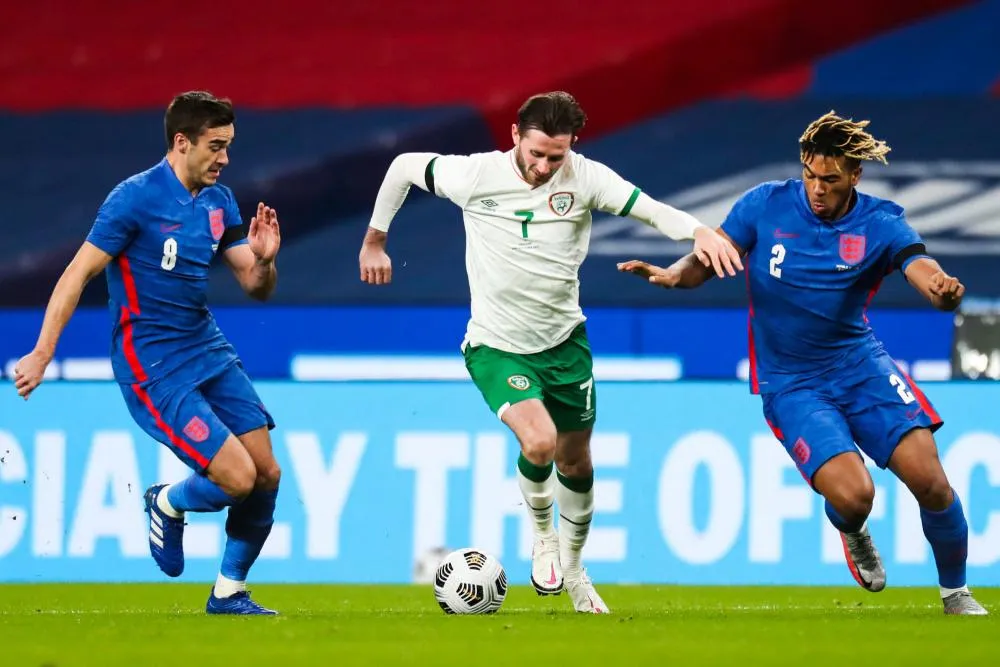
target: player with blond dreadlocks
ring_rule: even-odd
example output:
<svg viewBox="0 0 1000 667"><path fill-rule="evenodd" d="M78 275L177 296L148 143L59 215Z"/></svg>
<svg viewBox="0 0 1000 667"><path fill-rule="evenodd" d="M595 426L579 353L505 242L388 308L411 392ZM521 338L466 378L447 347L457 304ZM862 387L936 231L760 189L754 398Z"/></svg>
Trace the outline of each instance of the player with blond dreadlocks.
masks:
<svg viewBox="0 0 1000 667"><path fill-rule="evenodd" d="M884 276L896 270L938 310L953 311L959 306L965 288L928 255L919 234L908 225L900 205L856 191L864 161L886 162L890 147L867 132L868 122L841 118L832 111L811 123L799 139L802 178L761 184L741 196L718 231L745 256L750 302L750 391L761 394L765 419L813 489L824 497L827 517L841 534L848 566L857 583L873 593L885 588L885 571L866 524L874 501L874 485L858 449L902 480L918 500L923 531L933 550L946 614L983 615L988 612L972 597L966 585L968 529L962 505L942 469L933 434L943 423L926 397L884 349L870 327L865 312ZM713 275L691 254L664 269L634 259L618 266L666 288L694 288Z"/></svg>

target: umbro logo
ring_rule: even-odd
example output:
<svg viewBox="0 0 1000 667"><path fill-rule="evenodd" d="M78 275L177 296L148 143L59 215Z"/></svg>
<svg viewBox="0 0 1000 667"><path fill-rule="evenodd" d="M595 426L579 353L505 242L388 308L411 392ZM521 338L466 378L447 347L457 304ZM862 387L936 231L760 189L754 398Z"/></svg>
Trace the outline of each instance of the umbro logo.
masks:
<svg viewBox="0 0 1000 667"><path fill-rule="evenodd" d="M491 199L483 199L485 200L481 200L481 203L488 208L494 208L498 206L498 203Z"/></svg>

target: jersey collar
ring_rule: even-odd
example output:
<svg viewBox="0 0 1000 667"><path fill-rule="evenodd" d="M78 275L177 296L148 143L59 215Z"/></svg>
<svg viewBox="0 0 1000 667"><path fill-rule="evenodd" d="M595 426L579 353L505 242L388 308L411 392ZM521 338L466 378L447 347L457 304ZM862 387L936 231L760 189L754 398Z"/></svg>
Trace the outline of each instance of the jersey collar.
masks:
<svg viewBox="0 0 1000 667"><path fill-rule="evenodd" d="M837 229L843 229L851 226L857 219L864 204L861 194L854 188L853 195L856 199L855 204L845 216L833 221L828 221L816 216L808 202L808 198L805 191L805 182L800 180L797 195L797 201L800 207L808 218L813 222Z"/></svg>
<svg viewBox="0 0 1000 667"><path fill-rule="evenodd" d="M190 193L179 180L173 170L165 156L158 166L161 171L164 180L169 191L180 204L189 204L193 201L193 197Z"/></svg>
<svg viewBox="0 0 1000 667"><path fill-rule="evenodd" d="M562 165L559 170L550 180L543 184L538 186L533 186L525 179L517 165L515 153L516 147L511 149L507 152L509 164L515 176L523 186L534 192L548 186L551 187L561 176L562 172L566 165ZM567 162L569 159L569 152L567 155Z"/></svg>

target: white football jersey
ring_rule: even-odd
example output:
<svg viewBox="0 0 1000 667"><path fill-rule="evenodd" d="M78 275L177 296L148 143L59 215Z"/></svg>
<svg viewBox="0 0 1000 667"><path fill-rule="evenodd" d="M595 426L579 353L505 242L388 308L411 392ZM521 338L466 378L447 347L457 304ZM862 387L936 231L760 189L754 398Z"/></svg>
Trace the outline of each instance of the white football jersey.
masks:
<svg viewBox="0 0 1000 667"><path fill-rule="evenodd" d="M641 191L602 164L570 150L563 165L548 182L533 189L522 177L512 151L438 156L430 167L436 194L452 201L463 210L466 238L466 263L471 295L471 316L463 345L485 345L509 352L526 354L551 349L567 339L573 329L585 319L579 304L579 268L588 252L593 209L624 216L628 214Z"/></svg>

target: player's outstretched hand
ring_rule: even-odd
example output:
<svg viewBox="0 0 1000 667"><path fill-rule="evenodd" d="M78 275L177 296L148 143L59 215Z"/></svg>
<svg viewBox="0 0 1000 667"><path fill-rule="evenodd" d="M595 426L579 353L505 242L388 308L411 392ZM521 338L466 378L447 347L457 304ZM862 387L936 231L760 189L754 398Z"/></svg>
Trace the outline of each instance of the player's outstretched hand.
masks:
<svg viewBox="0 0 1000 667"><path fill-rule="evenodd" d="M965 288L963 284L955 277L949 275L941 269L933 274L929 280L929 288L932 294L938 296L947 301L959 301L964 294Z"/></svg>
<svg viewBox="0 0 1000 667"><path fill-rule="evenodd" d="M256 215L251 220L247 239L251 250L259 262L269 262L274 260L280 247L280 229L276 211L262 203L258 204Z"/></svg>
<svg viewBox="0 0 1000 667"><path fill-rule="evenodd" d="M667 288L672 288L676 286L680 278L679 273L668 268L666 269L656 266L640 260L628 260L617 265L619 271L633 274L645 278L651 283Z"/></svg>
<svg viewBox="0 0 1000 667"><path fill-rule="evenodd" d="M735 276L736 271L744 270L739 253L733 245L713 230L707 227L699 227L694 234L694 253L704 266L712 268L719 278L724 278L726 273L730 276Z"/></svg>
<svg viewBox="0 0 1000 667"><path fill-rule="evenodd" d="M14 382L18 395L26 400L29 396L41 383L50 360L46 354L36 350L21 358L14 366Z"/></svg>
<svg viewBox="0 0 1000 667"><path fill-rule="evenodd" d="M392 267L391 260L382 245L364 243L359 255L360 277L362 282L372 285L390 284L392 277Z"/></svg>

